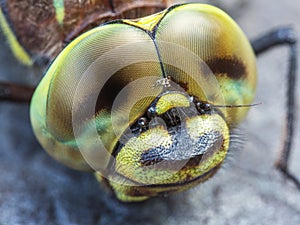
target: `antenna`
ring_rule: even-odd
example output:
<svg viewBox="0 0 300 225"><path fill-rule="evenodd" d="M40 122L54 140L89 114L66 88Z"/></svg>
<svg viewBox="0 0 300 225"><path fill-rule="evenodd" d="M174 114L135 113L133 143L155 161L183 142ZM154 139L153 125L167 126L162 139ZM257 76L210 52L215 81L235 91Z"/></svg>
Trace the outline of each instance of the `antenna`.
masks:
<svg viewBox="0 0 300 225"><path fill-rule="evenodd" d="M250 107L257 106L262 104L262 102L258 103L249 104L239 105L212 105L212 107L221 108L231 108L246 107Z"/></svg>

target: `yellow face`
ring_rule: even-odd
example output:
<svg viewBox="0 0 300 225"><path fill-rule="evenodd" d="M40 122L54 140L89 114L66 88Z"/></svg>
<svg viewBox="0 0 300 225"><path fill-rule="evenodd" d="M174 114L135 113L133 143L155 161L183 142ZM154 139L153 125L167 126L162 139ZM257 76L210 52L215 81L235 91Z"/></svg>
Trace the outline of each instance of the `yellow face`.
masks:
<svg viewBox="0 0 300 225"><path fill-rule="evenodd" d="M172 191L176 191L183 190L196 184L204 181L213 175L219 168L226 156L229 145L229 128L224 120L214 108L201 108L200 104L193 102L190 97L182 93L165 91L148 109L147 113L131 126L132 137L126 140L123 144L119 144L113 152L115 159L113 166L113 171L108 177L111 182L112 187L118 191L116 193L118 198L125 201L143 199Z"/></svg>
<svg viewBox="0 0 300 225"><path fill-rule="evenodd" d="M160 13L136 20L119 20L108 23L84 33L68 45L52 64L35 92L31 105L31 120L36 136L49 154L66 165L78 169L95 171L98 179L107 182L112 188L118 198L123 201L139 201L168 192L181 191L209 178L219 169L227 154L230 144L230 129L236 126L246 115L247 108L219 108L215 106L250 104L254 96L256 80L255 58L251 47L246 37L234 21L222 11L212 6L200 4L185 4L172 7Z"/></svg>

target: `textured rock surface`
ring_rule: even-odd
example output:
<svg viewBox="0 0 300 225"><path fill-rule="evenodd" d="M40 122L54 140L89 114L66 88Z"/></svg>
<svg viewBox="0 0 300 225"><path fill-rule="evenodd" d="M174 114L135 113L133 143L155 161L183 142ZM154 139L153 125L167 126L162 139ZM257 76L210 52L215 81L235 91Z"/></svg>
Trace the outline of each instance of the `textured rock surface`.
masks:
<svg viewBox="0 0 300 225"><path fill-rule="evenodd" d="M172 225L185 224L189 225L204 224L284 224L295 225L300 224L300 193L293 184L285 181L273 167L281 141L281 131L284 108L284 89L287 61L287 48L281 47L266 54L259 58L258 63L259 78L256 102L264 102L260 106L252 108L247 119L237 132L246 140L243 149L231 152L228 162L224 165L224 169L212 180L191 190L164 198L153 199L147 202L139 204L123 204L116 201L101 189L92 175L70 170L51 159L41 148L35 139L30 127L28 111L28 106L22 105L0 104L0 224L8 225L25 224L123 224L139 224L152 225L168 224ZM299 12L300 5L291 0L264 1L252 0L244 4L236 5L229 1L223 1L223 6L231 12L250 38L255 37L263 32L280 25L293 24L300 34ZM0 64L0 79L26 83L32 83L36 75L26 68L18 66L1 39ZM300 149L300 122L296 126L296 140L294 144L291 165L292 171L300 176L300 151L295 151ZM300 97L298 98L297 107L299 116Z"/></svg>

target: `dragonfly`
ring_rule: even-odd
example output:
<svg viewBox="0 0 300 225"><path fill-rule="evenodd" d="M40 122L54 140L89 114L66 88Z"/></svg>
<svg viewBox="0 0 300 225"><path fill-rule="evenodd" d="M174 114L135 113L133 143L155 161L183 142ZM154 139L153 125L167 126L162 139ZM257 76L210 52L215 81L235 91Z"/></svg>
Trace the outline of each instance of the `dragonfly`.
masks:
<svg viewBox="0 0 300 225"><path fill-rule="evenodd" d="M0 101L19 102L30 102L30 113L32 126L37 138L43 147L53 158L74 169L94 172L99 181L107 184L119 200L126 202L139 201L172 192L182 191L205 181L214 176L225 160L232 143L232 131L245 118L249 108L253 106L256 83L256 57L274 47L284 45L289 47L289 64L287 76L287 84L286 123L284 129L285 141L276 165L279 170L300 188L299 180L287 170L294 132L295 110L295 90L297 70L296 37L292 28L286 27L272 30L250 42L241 29L225 12L211 5L195 3L173 5L168 1L99 1L89 2L55 1L18 4L7 1L1 5L0 24L13 53L20 62L26 65L49 65L42 80L36 88L4 82L0 82Z"/></svg>

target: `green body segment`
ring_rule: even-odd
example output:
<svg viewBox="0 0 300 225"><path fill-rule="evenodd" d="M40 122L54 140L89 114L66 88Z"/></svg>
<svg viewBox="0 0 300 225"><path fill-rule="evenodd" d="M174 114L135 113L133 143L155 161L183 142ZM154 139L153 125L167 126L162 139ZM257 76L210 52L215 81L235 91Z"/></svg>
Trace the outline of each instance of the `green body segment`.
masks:
<svg viewBox="0 0 300 225"><path fill-rule="evenodd" d="M98 178L103 175L121 201L138 201L167 192L184 190L211 177L217 170L225 159L230 143L230 130L243 120L247 112L247 107L221 108L204 115L197 112L194 102L199 101L208 102L212 105L237 105L250 104L254 97L256 81L256 72L255 57L249 42L237 24L224 12L212 6L194 3L174 6L160 13L136 20L121 20L108 23L84 33L68 45L52 64L34 94L31 105L31 120L36 136L48 153L61 162L74 168L84 170L96 170ZM166 124L162 126L150 121L146 128L136 125L139 118L147 117L147 112L155 102L155 117L158 121L166 119ZM168 118L175 111L175 116L180 117L180 122L171 117L171 124Z"/></svg>
<svg viewBox="0 0 300 225"><path fill-rule="evenodd" d="M14 32L9 25L9 23L6 18L3 12L2 8L0 8L0 25L1 29L5 35L7 39L13 54L14 54L15 57L22 63L29 66L33 64L33 59L32 61L31 57L19 42L14 34Z"/></svg>
<svg viewBox="0 0 300 225"><path fill-rule="evenodd" d="M65 13L64 0L53 0L53 4L55 8L56 19L61 26L63 23L63 21L65 17Z"/></svg>
<svg viewBox="0 0 300 225"><path fill-rule="evenodd" d="M14 55L21 63L25 65L30 66L34 64L34 60L30 54L30 51L23 46L18 37L15 32L14 27L10 23L13 21L9 21L8 12L4 13L4 10L9 10L3 5L9 4L11 3L7 1L6 0L4 4L3 2L0 8L0 27L6 37L12 51ZM55 9L55 15L57 23L61 25L62 27L65 16L64 0L53 0L53 5ZM34 21L33 24L40 21ZM46 8L49 6L45 5L44 7ZM24 12L27 10L23 10ZM18 15L21 17L23 16ZM19 13L14 13L17 14Z"/></svg>
<svg viewBox="0 0 300 225"><path fill-rule="evenodd" d="M120 0L116 1L108 0L79 1L69 0L46 0L29 1L11 0L2 0L0 6L0 27L8 41L11 47L12 52L21 63L28 65L36 64L39 66L44 66L58 55L66 45L80 35L97 26L111 20L123 18L137 18L152 14L160 11L172 4L172 0L143 0L139 1L133 0Z"/></svg>

